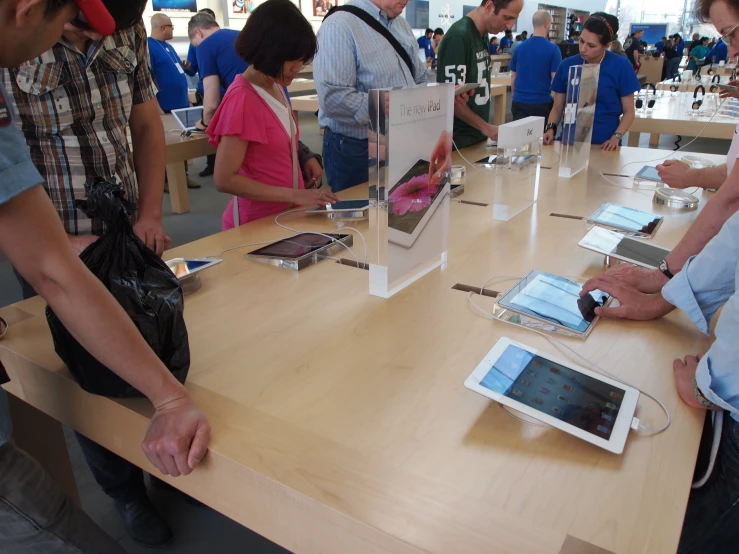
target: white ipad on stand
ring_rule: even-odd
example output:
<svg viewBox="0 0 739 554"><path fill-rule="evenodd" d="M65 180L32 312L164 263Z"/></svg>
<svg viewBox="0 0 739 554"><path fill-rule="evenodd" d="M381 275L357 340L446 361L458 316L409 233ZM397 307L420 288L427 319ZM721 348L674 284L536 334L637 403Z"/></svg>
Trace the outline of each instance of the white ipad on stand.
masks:
<svg viewBox="0 0 739 554"><path fill-rule="evenodd" d="M465 387L490 399L616 454L622 454L633 419L640 392L634 388L547 354L539 353L536 349L503 337L495 345L465 381Z"/></svg>
<svg viewBox="0 0 739 554"><path fill-rule="evenodd" d="M195 124L203 118L203 106L199 107L192 107L172 110L171 112L180 126L181 126L184 131L198 131Z"/></svg>

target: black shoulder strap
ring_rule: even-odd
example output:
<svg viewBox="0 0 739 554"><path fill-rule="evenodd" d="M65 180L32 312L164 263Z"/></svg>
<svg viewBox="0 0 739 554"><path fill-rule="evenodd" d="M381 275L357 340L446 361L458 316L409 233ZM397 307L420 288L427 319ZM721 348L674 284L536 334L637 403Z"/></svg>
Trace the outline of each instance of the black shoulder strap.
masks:
<svg viewBox="0 0 739 554"><path fill-rule="evenodd" d="M333 14L340 11L351 13L363 21L374 30L385 38L393 47L409 69L413 77L413 65L410 57L397 40L392 34L367 12L355 6L344 5L342 6L336 6L332 7L324 18L324 21Z"/></svg>

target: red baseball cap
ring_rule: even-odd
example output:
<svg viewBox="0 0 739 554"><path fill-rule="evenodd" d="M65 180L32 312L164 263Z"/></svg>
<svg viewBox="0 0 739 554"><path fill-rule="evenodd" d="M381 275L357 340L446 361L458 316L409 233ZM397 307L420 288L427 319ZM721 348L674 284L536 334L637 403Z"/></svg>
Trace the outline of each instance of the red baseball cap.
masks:
<svg viewBox="0 0 739 554"><path fill-rule="evenodd" d="M114 33L116 28L115 21L101 0L75 0L75 2L91 27L97 32L103 35L110 35Z"/></svg>

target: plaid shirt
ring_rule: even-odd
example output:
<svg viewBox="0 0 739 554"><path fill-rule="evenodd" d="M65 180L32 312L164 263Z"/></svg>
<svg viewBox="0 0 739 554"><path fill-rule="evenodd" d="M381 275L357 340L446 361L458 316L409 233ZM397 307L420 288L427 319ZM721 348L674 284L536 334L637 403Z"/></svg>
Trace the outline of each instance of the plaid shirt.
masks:
<svg viewBox="0 0 739 554"><path fill-rule="evenodd" d="M150 64L146 31L143 22L94 43L86 55L63 39L41 56L16 68L2 71L3 83L7 93L7 100L15 105L18 115L18 123L29 147L32 160L46 182L45 187L68 233L75 235L90 234L101 235L104 231L102 221L89 218L74 206L74 201L86 198L84 184L96 177L114 178L123 184L126 198L134 202L138 201L138 190L132 154L127 135L127 128L132 107L156 98L157 89Z"/></svg>

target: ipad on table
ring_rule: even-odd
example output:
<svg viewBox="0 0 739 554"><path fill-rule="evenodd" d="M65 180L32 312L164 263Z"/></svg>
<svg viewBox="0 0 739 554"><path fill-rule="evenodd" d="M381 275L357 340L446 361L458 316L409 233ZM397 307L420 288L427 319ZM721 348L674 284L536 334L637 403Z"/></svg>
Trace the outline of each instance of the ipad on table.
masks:
<svg viewBox="0 0 739 554"><path fill-rule="evenodd" d="M353 245L353 236L346 234L332 234L302 233L291 237L286 238L246 254L246 258L265 263L294 270L299 270L336 253L340 252Z"/></svg>
<svg viewBox="0 0 739 554"><path fill-rule="evenodd" d="M623 233L631 234L645 238L652 238L656 233L663 221L663 217L658 215L619 205L610 203L604 203L595 213L588 218L588 223L597 225Z"/></svg>
<svg viewBox="0 0 739 554"><path fill-rule="evenodd" d="M594 311L596 307L609 305L613 299L607 294L598 290L581 297L582 285L578 282L562 277L539 271L534 269L523 279L497 301L497 305L522 315L563 330L567 333L583 339L589 335L599 318Z"/></svg>
<svg viewBox="0 0 739 554"><path fill-rule="evenodd" d="M649 268L658 268L661 262L665 260L670 250L624 236L620 234L594 225L578 244L582 247L638 266Z"/></svg>
<svg viewBox="0 0 739 554"><path fill-rule="evenodd" d="M653 166L644 166L635 176L635 180L644 180L653 182L658 183L663 183L662 179L660 178L658 170Z"/></svg>
<svg viewBox="0 0 739 554"><path fill-rule="evenodd" d="M633 418L640 392L636 389L571 363L537 351L536 349L503 337L495 345L465 381L465 387L486 397L616 454L622 453Z"/></svg>
<svg viewBox="0 0 739 554"><path fill-rule="evenodd" d="M197 131L196 123L203 119L203 107L191 107L189 108L185 108L172 110L171 112L182 129L186 131Z"/></svg>
<svg viewBox="0 0 739 554"><path fill-rule="evenodd" d="M370 202L369 199L363 199L359 200L349 200L336 202L335 204L328 204L319 206L313 209L307 210L307 214L323 214L333 212L352 212L368 210L370 206Z"/></svg>
<svg viewBox="0 0 739 554"><path fill-rule="evenodd" d="M389 242L408 248L412 247L424 229L443 199L446 186L449 182L448 172L438 185L430 185L429 180L430 165L428 161L418 160L390 190L388 196L388 238Z"/></svg>

